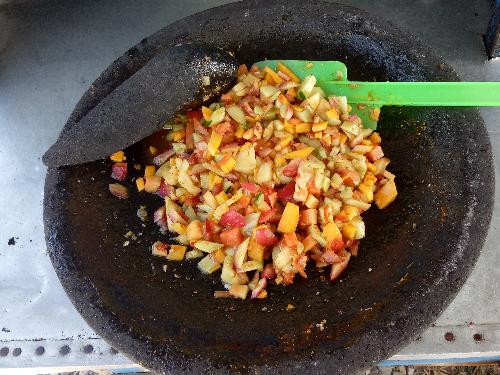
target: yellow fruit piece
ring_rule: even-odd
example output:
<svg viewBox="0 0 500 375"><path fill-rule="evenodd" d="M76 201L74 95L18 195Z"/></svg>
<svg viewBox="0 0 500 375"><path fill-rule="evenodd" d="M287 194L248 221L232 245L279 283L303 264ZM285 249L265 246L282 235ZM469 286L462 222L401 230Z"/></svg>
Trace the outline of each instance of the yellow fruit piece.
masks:
<svg viewBox="0 0 500 375"><path fill-rule="evenodd" d="M209 121L211 117L212 113L212 110L210 108L203 106L202 105L202 110L203 118L207 121Z"/></svg>
<svg viewBox="0 0 500 375"><path fill-rule="evenodd" d="M301 81L299 77L291 70L285 65L281 63L278 63L277 66L277 70L280 71L288 76L292 81L296 83L300 83Z"/></svg>
<svg viewBox="0 0 500 375"><path fill-rule="evenodd" d="M236 163L236 161L232 156L231 158L224 160L219 166L222 171L227 174L228 173L232 171Z"/></svg>
<svg viewBox="0 0 500 375"><path fill-rule="evenodd" d="M353 240L356 232L356 228L352 223L348 223L344 225L342 229L342 233L345 238L349 240Z"/></svg>
<svg viewBox="0 0 500 375"><path fill-rule="evenodd" d="M156 167L151 165L145 166L144 177L147 177L154 176L156 171Z"/></svg>
<svg viewBox="0 0 500 375"><path fill-rule="evenodd" d="M288 202L284 210L278 226L278 231L282 233L290 233L295 232L299 219L299 206L296 205L290 202Z"/></svg>
<svg viewBox="0 0 500 375"><path fill-rule="evenodd" d="M179 142L183 140L185 136L185 130L183 129L176 131L172 133L173 141L175 142Z"/></svg>
<svg viewBox="0 0 500 375"><path fill-rule="evenodd" d="M126 160L125 155L123 151L118 151L114 153L110 156L110 158L111 160L117 162L124 162L122 161Z"/></svg>
<svg viewBox="0 0 500 375"><path fill-rule="evenodd" d="M339 115L338 111L334 108L330 108L326 113L326 117L327 115L328 119L339 119Z"/></svg>
<svg viewBox="0 0 500 375"><path fill-rule="evenodd" d="M279 144L283 147L285 147L294 139L291 137L286 137L281 140Z"/></svg>
<svg viewBox="0 0 500 375"><path fill-rule="evenodd" d="M283 80L278 74L268 67L266 66L263 70L271 77L274 82L274 83L279 84L283 82Z"/></svg>
<svg viewBox="0 0 500 375"><path fill-rule="evenodd" d="M217 249L219 250L214 251L211 255L215 261L216 261L221 264L224 262L225 256L226 256L224 251L221 249Z"/></svg>
<svg viewBox="0 0 500 375"><path fill-rule="evenodd" d="M284 126L284 130L292 134L296 132L295 125L285 120Z"/></svg>
<svg viewBox="0 0 500 375"><path fill-rule="evenodd" d="M216 195L215 198L218 204L220 205L224 203L228 200L228 198L227 194L223 191L222 191Z"/></svg>
<svg viewBox="0 0 500 375"><path fill-rule="evenodd" d="M247 253L249 258L262 263L264 254L265 247L259 244L252 238L249 243L248 249L248 253Z"/></svg>
<svg viewBox="0 0 500 375"><path fill-rule="evenodd" d="M293 110L299 112L305 111L304 110L304 108L298 105L292 105Z"/></svg>
<svg viewBox="0 0 500 375"><path fill-rule="evenodd" d="M239 127L235 133L235 137L238 138L242 138L243 134L245 130L244 128L240 127Z"/></svg>
<svg viewBox="0 0 500 375"><path fill-rule="evenodd" d="M374 132L370 135L369 139L372 143L379 144L381 143L381 139L380 135L376 132Z"/></svg>
<svg viewBox="0 0 500 375"><path fill-rule="evenodd" d="M367 170L371 172L375 172L376 171L376 167L371 163L367 161L366 163L367 167Z"/></svg>
<svg viewBox="0 0 500 375"><path fill-rule="evenodd" d="M336 224L334 222L330 222L324 226L323 229L323 237L326 239L327 243L330 243L334 241L334 240L338 240L342 238L342 235Z"/></svg>
<svg viewBox="0 0 500 375"><path fill-rule="evenodd" d="M395 200L397 195L397 191L396 186L394 180L388 180L386 184L384 185L375 193L374 198L376 204L378 208L382 209L386 207Z"/></svg>
<svg viewBox="0 0 500 375"><path fill-rule="evenodd" d="M178 245L171 245L168 253L167 258L168 260L177 261L182 261L184 258L186 250L186 246Z"/></svg>
<svg viewBox="0 0 500 375"><path fill-rule="evenodd" d="M343 144L346 142L347 138L347 136L345 134L341 133L340 136L340 143Z"/></svg>
<svg viewBox="0 0 500 375"><path fill-rule="evenodd" d="M363 184L358 185L358 189L365 199L366 200L370 203L373 199L373 193L372 186L369 185L365 183L361 183Z"/></svg>
<svg viewBox="0 0 500 375"><path fill-rule="evenodd" d="M216 184L222 183L223 179L212 171L210 171L208 177L208 181L209 189L212 190Z"/></svg>
<svg viewBox="0 0 500 375"><path fill-rule="evenodd" d="M363 183L369 186L374 186L377 181L377 179L373 173L369 172L368 171L365 175L364 180L363 178Z"/></svg>
<svg viewBox="0 0 500 375"><path fill-rule="evenodd" d="M174 231L179 234L186 234L186 226L180 223L173 223L171 226L173 231Z"/></svg>
<svg viewBox="0 0 500 375"><path fill-rule="evenodd" d="M308 123L304 122L296 125L295 130L296 133L306 133L311 131L311 123Z"/></svg>
<svg viewBox="0 0 500 375"><path fill-rule="evenodd" d="M327 128L327 124L329 124L325 121L323 121L312 125L312 131L315 132L319 132L325 130Z"/></svg>
<svg viewBox="0 0 500 375"><path fill-rule="evenodd" d="M221 143L222 139L222 135L214 131L212 131L210 139L208 145L208 150L210 154L210 155L215 156Z"/></svg>
<svg viewBox="0 0 500 375"><path fill-rule="evenodd" d="M345 213L348 220L352 220L354 217L358 215L358 210L356 207L348 205L344 205L342 209L343 212Z"/></svg>
<svg viewBox="0 0 500 375"><path fill-rule="evenodd" d="M284 165L286 163L286 159L284 157L280 156L276 156L274 162L276 167L278 167Z"/></svg>
<svg viewBox="0 0 500 375"><path fill-rule="evenodd" d="M140 192L144 190L145 184L144 179L141 177L140 177L136 179L136 184L138 192Z"/></svg>
<svg viewBox="0 0 500 375"><path fill-rule="evenodd" d="M306 147L300 150L290 152L284 155L285 159L292 159L301 158L305 158L314 151L314 147Z"/></svg>

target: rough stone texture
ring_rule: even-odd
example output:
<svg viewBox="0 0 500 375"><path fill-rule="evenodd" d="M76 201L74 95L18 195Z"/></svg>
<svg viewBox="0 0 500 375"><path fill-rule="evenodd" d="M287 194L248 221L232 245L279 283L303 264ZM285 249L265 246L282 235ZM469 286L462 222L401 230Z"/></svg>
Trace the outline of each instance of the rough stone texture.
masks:
<svg viewBox="0 0 500 375"><path fill-rule="evenodd" d="M171 265L181 277L160 271L162 262L150 257L147 245L160 236L152 224L143 229L134 214L139 204L146 204L150 211L161 204L161 200L132 193L131 200L117 201L107 193L109 163L101 161L80 166L48 170L45 193L45 218L47 245L56 270L77 309L97 332L140 363L160 373L225 373L230 369L253 373L351 373L368 368L395 352L424 330L452 300L470 272L484 241L492 210L493 174L491 148L482 119L476 109L384 108L380 127L386 152L393 161L391 169L398 177L399 199L385 211L371 210L366 217L368 237L362 243L360 257L354 260L341 282L332 285L320 281L317 272L289 288L271 287L269 299L261 301L214 300L211 293L220 287L217 278L203 278L193 265ZM69 120L77 121L126 78L159 52L179 42L192 40L218 46L234 52L239 61L248 63L266 58L297 58L341 60L347 63L350 79L405 80L457 80L456 74L413 37L388 24L377 22L364 12L340 5L320 3L253 1L233 4L203 12L168 26L143 41L109 67L94 84L96 90L85 93ZM123 236L128 230L144 233L140 242L123 247ZM128 150L132 161L139 155L138 146ZM287 313L285 307L290 302L296 306L294 313ZM326 319L324 332L315 326Z"/></svg>
<svg viewBox="0 0 500 375"><path fill-rule="evenodd" d="M213 99L229 89L234 81L238 64L231 56L221 50L214 50L191 44L185 44L170 48L158 54L106 96L77 122L69 120L63 129L57 141L43 156L44 163L51 167L79 164L105 158L114 152L125 148L145 138L158 130L179 111L198 107L205 101ZM200 79L204 76L210 77L210 84L204 87ZM90 90L95 90L93 85Z"/></svg>

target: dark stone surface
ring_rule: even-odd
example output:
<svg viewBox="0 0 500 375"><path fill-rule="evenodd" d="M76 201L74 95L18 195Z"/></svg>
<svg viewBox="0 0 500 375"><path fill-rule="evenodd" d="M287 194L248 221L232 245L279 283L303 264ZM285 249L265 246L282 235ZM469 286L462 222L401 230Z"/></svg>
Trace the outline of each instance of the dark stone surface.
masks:
<svg viewBox="0 0 500 375"><path fill-rule="evenodd" d="M145 204L150 211L162 204L160 198L136 194L132 188L130 200L118 201L108 193L110 163L100 161L79 166L50 169L46 180L44 217L47 243L52 261L65 288L78 310L91 326L114 346L147 367L161 373L225 373L229 370L251 373L350 374L368 368L394 353L423 331L451 301L467 278L482 247L492 212L493 174L491 148L484 124L476 108L383 108L380 125L385 152L393 160L390 170L397 175L398 199L386 210L371 209L366 216L367 238L362 241L360 256L354 260L340 282L333 285L320 281L318 273L311 271L308 279L299 281L290 288L271 287L269 299L260 301L214 300L212 292L220 287L218 277L202 277L194 264L169 264L181 278L161 271L162 262L151 257L148 244L162 236L151 222L144 229L135 215L138 205ZM405 80L457 80L456 73L413 37L386 23L378 22L362 11L339 5L322 3L251 1L214 8L170 25L144 40L110 66L84 95L69 120L76 122L112 90L159 52L181 41L194 41L215 45L234 52L238 61L249 63L267 58L297 58L343 60L348 67L350 79ZM143 233L141 243L133 242L123 248L123 235L129 230ZM130 161L138 157L137 146L129 149ZM294 313L285 312L288 302L296 306ZM315 326L326 319L323 332Z"/></svg>
<svg viewBox="0 0 500 375"><path fill-rule="evenodd" d="M484 37L485 46L489 57L491 58L500 57L500 1L496 0L493 9L491 18L488 27L487 31Z"/></svg>
<svg viewBox="0 0 500 375"><path fill-rule="evenodd" d="M52 167L78 164L105 158L111 154L135 143L157 131L179 111L198 107L205 101L215 98L230 88L233 83L238 65L231 56L221 50L213 50L190 44L185 44L170 48L156 55L131 76L110 92L94 107L76 122L71 119L67 122L55 144L45 154L42 159L46 165ZM201 82L201 76L210 76L210 86L203 86ZM93 85L90 90L96 90Z"/></svg>

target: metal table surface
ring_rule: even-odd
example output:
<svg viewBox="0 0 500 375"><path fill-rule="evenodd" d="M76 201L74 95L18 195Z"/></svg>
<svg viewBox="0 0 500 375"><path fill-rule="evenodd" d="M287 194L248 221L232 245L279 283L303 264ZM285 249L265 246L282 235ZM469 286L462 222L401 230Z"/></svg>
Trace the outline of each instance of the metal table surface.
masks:
<svg viewBox="0 0 500 375"><path fill-rule="evenodd" d="M43 184L46 171L39 157L56 138L66 119L81 95L104 68L131 46L168 23L198 11L228 2L223 0L184 0L138 2L130 0L60 2L53 0L28 1L0 5L0 161L2 176L0 180L0 344L0 373L39 373L80 368L139 368L134 363L111 348L90 329L73 307L60 285L46 252L42 223ZM499 239L500 213L497 203L486 243L476 267L463 289L446 311L422 336L383 364L489 361L500 359L500 254L497 250ZM500 80L500 61L486 60L481 34L485 32L490 14L487 0L439 1L435 0L395 1L342 0L342 2L363 8L408 29L428 43L450 63L465 80ZM482 110L491 139L495 156L497 175L500 156L500 108ZM444 334L453 333L453 340L447 341Z"/></svg>

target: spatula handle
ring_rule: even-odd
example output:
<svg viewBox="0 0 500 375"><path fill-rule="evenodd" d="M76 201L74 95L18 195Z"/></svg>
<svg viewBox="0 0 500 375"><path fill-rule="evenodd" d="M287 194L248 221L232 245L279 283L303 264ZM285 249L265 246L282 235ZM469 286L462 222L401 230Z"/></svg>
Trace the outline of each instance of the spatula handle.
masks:
<svg viewBox="0 0 500 375"><path fill-rule="evenodd" d="M388 105L433 106L500 106L500 82L368 82L346 81L325 81L317 83L328 95L347 96L350 103L372 104L377 106Z"/></svg>

